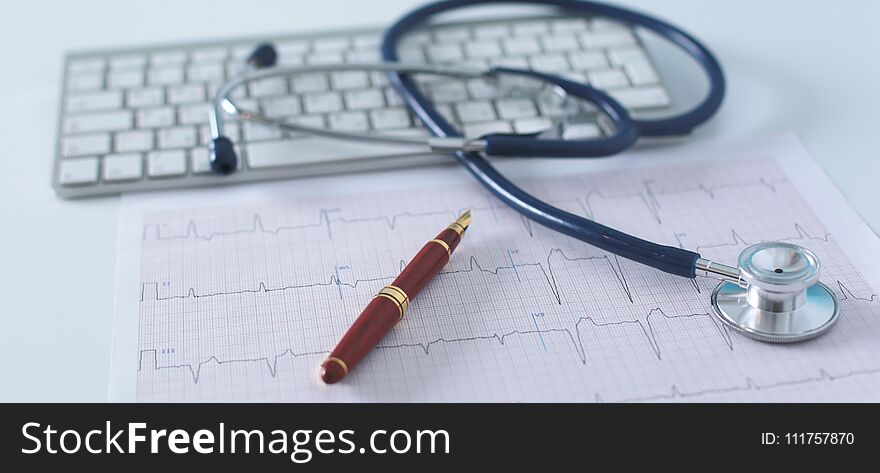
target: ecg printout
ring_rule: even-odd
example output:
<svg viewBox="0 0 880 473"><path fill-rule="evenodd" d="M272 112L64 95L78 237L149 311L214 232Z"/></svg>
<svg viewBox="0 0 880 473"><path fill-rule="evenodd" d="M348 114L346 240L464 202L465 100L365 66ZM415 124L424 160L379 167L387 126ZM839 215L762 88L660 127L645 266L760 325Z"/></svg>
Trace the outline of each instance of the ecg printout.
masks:
<svg viewBox="0 0 880 473"><path fill-rule="evenodd" d="M678 278L623 259L529 222L494 198L457 168L434 168L395 173L401 189L380 191L389 177L348 176L173 194L173 198L150 195L126 197L123 203L111 398L118 400L167 401L812 401L880 400L880 299L830 232L818 219L786 171L794 165L816 168L794 139L782 137L744 146L690 145L603 161L598 172L517 179L527 190L567 210L654 241L690 248L713 260L733 265L744 246L764 240L784 240L811 248L823 264L822 280L840 297L841 319L829 334L804 344L776 345L752 341L725 328L712 313L708 298L717 280ZM320 364L370 299L399 273L408 258L466 208L473 212L473 222L447 267L413 302L404 319L341 384L325 387L317 376ZM366 180L369 192L352 191L343 184ZM817 190L831 195L832 186L823 175Z"/></svg>

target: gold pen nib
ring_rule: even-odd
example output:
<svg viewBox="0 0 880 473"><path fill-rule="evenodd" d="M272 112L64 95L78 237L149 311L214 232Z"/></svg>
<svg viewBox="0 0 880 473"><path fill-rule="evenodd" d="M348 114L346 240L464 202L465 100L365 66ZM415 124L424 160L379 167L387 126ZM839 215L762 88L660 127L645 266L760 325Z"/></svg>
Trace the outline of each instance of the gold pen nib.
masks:
<svg viewBox="0 0 880 473"><path fill-rule="evenodd" d="M455 231L461 236L468 227L471 221L471 215L470 210L468 210L460 216L456 221L449 225L448 229L449 228Z"/></svg>

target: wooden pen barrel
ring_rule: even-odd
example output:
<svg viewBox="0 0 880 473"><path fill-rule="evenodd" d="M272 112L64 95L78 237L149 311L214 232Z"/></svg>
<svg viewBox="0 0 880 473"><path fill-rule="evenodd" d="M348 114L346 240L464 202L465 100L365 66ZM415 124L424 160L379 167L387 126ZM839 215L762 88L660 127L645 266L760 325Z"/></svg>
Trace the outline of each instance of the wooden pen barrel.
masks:
<svg viewBox="0 0 880 473"><path fill-rule="evenodd" d="M460 242L464 229L460 224L454 223L425 245L421 249L393 282L379 291L363 311L322 366L323 370L322 377L326 383L336 382L347 374L366 356L405 314L412 300L448 262L452 253Z"/></svg>

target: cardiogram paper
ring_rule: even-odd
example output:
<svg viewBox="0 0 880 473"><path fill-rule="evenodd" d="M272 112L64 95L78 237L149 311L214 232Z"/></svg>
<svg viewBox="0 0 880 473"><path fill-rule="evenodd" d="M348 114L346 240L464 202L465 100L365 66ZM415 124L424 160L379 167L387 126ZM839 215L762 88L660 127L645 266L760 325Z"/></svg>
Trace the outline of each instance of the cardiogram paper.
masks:
<svg viewBox="0 0 880 473"><path fill-rule="evenodd" d="M689 145L640 150L611 160L559 163L554 172L528 161L504 166L526 189L560 207L651 240L694 250L711 259L733 265L744 246L764 240L784 240L811 248L823 263L822 280L840 297L841 319L830 333L814 341L790 346L751 341L724 327L713 314L708 301L716 280L677 278L615 256L532 223L500 203L458 168L449 167L292 181L186 192L125 196L121 214L111 399L148 401L798 401L880 400L880 301L852 256L880 262L877 239L853 213L795 139L786 136L732 143ZM447 267L414 301L404 319L341 384L326 387L318 377L319 365L370 299L396 276L407 259L466 208L473 212L473 223ZM805 185L814 190L805 201Z"/></svg>

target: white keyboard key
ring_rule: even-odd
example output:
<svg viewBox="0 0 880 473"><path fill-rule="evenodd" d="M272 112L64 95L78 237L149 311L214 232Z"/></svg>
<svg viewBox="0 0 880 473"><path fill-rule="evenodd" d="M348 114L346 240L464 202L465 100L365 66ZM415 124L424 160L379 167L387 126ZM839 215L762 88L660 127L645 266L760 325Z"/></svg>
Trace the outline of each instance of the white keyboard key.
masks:
<svg viewBox="0 0 880 473"><path fill-rule="evenodd" d="M601 131L597 125L593 123L576 123L565 125L562 137L566 140L585 140L601 137Z"/></svg>
<svg viewBox="0 0 880 473"><path fill-rule="evenodd" d="M470 32L468 28L463 26L443 26L435 28L433 32L435 38L438 42L461 41L470 39Z"/></svg>
<svg viewBox="0 0 880 473"><path fill-rule="evenodd" d="M167 90L167 96L169 104L185 104L205 101L205 87L201 84L187 84L185 85L170 86Z"/></svg>
<svg viewBox="0 0 880 473"><path fill-rule="evenodd" d="M591 30L596 31L628 31L628 27L624 24L617 21L602 17L598 17L591 20L589 25Z"/></svg>
<svg viewBox="0 0 880 473"><path fill-rule="evenodd" d="M262 100L261 102L263 113L267 116L273 118L292 116L301 113L301 108L299 99L294 96L286 96L286 97L266 99Z"/></svg>
<svg viewBox="0 0 880 473"><path fill-rule="evenodd" d="M507 54L512 56L534 54L541 52L539 43L537 39L529 37L530 38L510 38L502 41L502 46Z"/></svg>
<svg viewBox="0 0 880 473"><path fill-rule="evenodd" d="M473 32L475 37L479 39L499 38L504 37L510 34L510 31L508 25L504 23L480 25L475 26Z"/></svg>
<svg viewBox="0 0 880 473"><path fill-rule="evenodd" d="M178 107L178 123L182 125L194 125L209 124L209 113L212 105L205 103L189 105Z"/></svg>
<svg viewBox="0 0 880 473"><path fill-rule="evenodd" d="M286 40L282 41L275 42L275 48L278 53L279 57L290 56L301 56L308 52L310 48L308 41L304 40Z"/></svg>
<svg viewBox="0 0 880 473"><path fill-rule="evenodd" d="M90 74L70 75L67 79L67 89L73 91L84 91L97 90L102 88L104 83L104 79L102 74Z"/></svg>
<svg viewBox="0 0 880 473"><path fill-rule="evenodd" d="M454 82L441 82L431 87L430 94L435 103L444 103L464 101L468 99L467 89L464 83L459 81Z"/></svg>
<svg viewBox="0 0 880 473"><path fill-rule="evenodd" d="M226 48L220 47L214 47L212 48L203 48L192 51L191 56L192 62L215 62L224 61L227 56L227 52Z"/></svg>
<svg viewBox="0 0 880 473"><path fill-rule="evenodd" d="M62 160L59 165L59 182L63 185L80 185L97 183L98 177L98 170L99 166L98 159L94 157L84 158Z"/></svg>
<svg viewBox="0 0 880 473"><path fill-rule="evenodd" d="M139 128L149 128L173 126L176 114L173 107L157 107L139 110L137 114L137 123Z"/></svg>
<svg viewBox="0 0 880 473"><path fill-rule="evenodd" d="M362 90L350 91L345 93L345 102L348 110L353 110L375 109L383 107L385 103L384 97L380 89L364 89Z"/></svg>
<svg viewBox="0 0 880 473"><path fill-rule="evenodd" d="M596 88L601 89L619 88L629 86L629 82L625 74L620 69L606 69L602 70L594 70L589 72L588 75L590 85Z"/></svg>
<svg viewBox="0 0 880 473"><path fill-rule="evenodd" d="M565 35L563 36L548 36L541 38L541 42L545 51L548 52L561 52L576 51L580 49L580 45L578 42L576 37L572 35Z"/></svg>
<svg viewBox="0 0 880 473"><path fill-rule="evenodd" d="M361 111L353 111L351 112L345 112L330 114L328 116L328 121L331 129L349 131L366 131L369 127L366 113Z"/></svg>
<svg viewBox="0 0 880 473"><path fill-rule="evenodd" d="M367 73L363 71L340 71L331 74L331 80L332 88L336 90L345 90L365 88L369 86L369 77Z"/></svg>
<svg viewBox="0 0 880 473"><path fill-rule="evenodd" d="M165 151L158 151L150 152L147 159L148 165L148 175L151 177L167 177L182 176L186 171L187 166L186 159L186 151L182 150L169 150Z"/></svg>
<svg viewBox="0 0 880 473"><path fill-rule="evenodd" d="M422 47L416 46L402 46L399 52L399 56L401 61L407 63L414 63L418 64L426 62L425 54Z"/></svg>
<svg viewBox="0 0 880 473"><path fill-rule="evenodd" d="M443 43L439 44L432 44L425 47L427 56L432 63L448 63L462 60L464 57L462 49L458 43Z"/></svg>
<svg viewBox="0 0 880 473"><path fill-rule="evenodd" d="M132 114L130 110L73 115L67 117L66 122L65 132L69 134L76 133L84 133L98 131L115 131L129 129L132 127Z"/></svg>
<svg viewBox="0 0 880 473"><path fill-rule="evenodd" d="M90 134L66 137L62 140L62 155L66 157L84 156L89 155L103 154L110 151L110 135L107 133L99 133L95 134Z"/></svg>
<svg viewBox="0 0 880 473"><path fill-rule="evenodd" d="M107 87L113 89L121 89L139 87L143 86L144 78L144 74L142 70L138 69L124 69L109 72L107 79Z"/></svg>
<svg viewBox="0 0 880 473"><path fill-rule="evenodd" d="M154 145L153 130L131 130L133 131L120 132L115 135L115 147L116 151L121 152L146 151L153 149Z"/></svg>
<svg viewBox="0 0 880 473"><path fill-rule="evenodd" d="M294 140L270 141L251 143L246 146L249 165L255 169L310 164L315 164L358 159L395 154L404 154L408 152L423 152L424 148L420 146L411 147L395 145L358 143L336 139L310 136L306 136Z"/></svg>
<svg viewBox="0 0 880 473"><path fill-rule="evenodd" d="M313 65L321 65L340 64L344 63L344 57L342 52L322 52L320 53L314 53L310 54L305 57L305 63Z"/></svg>
<svg viewBox="0 0 880 473"><path fill-rule="evenodd" d="M578 71L583 71L593 69L600 69L608 67L608 61L605 55L599 51L586 51L584 52L570 53L568 57L573 70Z"/></svg>
<svg viewBox="0 0 880 473"><path fill-rule="evenodd" d="M273 77L249 82L248 85L251 97L258 97L278 96L287 94L287 90L286 79L279 77Z"/></svg>
<svg viewBox="0 0 880 473"><path fill-rule="evenodd" d="M494 108L489 102L483 101L471 101L456 104L455 108L460 121L466 123L495 120L496 116Z"/></svg>
<svg viewBox="0 0 880 473"><path fill-rule="evenodd" d="M580 37L582 43L585 48L606 48L618 46L636 44L635 36L628 30L603 30L583 33Z"/></svg>
<svg viewBox="0 0 880 473"><path fill-rule="evenodd" d="M127 107L132 108L136 108L159 105L163 104L164 100L164 92L162 88L147 88L146 89L129 90L126 95Z"/></svg>
<svg viewBox="0 0 880 473"><path fill-rule="evenodd" d="M396 91L393 87L385 87L384 92L386 103L390 106L399 106L406 105L404 101L400 95Z"/></svg>
<svg viewBox="0 0 880 473"><path fill-rule="evenodd" d="M367 50L359 50L349 51L345 53L346 61L348 63L362 63L381 62L381 52L377 49L371 49Z"/></svg>
<svg viewBox="0 0 880 473"><path fill-rule="evenodd" d="M157 135L157 141L159 148L163 149L172 148L188 148L196 145L197 143L195 127L174 127L172 128L166 128L158 130Z"/></svg>
<svg viewBox="0 0 880 473"><path fill-rule="evenodd" d="M654 84L659 82L659 78L652 65L647 61L638 61L636 62L631 62L624 65L624 69L632 84L637 86Z"/></svg>
<svg viewBox="0 0 880 473"><path fill-rule="evenodd" d="M286 119L285 121L289 123L312 127L313 128L326 128L325 120L323 115L297 115ZM293 133L294 136L305 135L302 133ZM292 135L289 131L287 135Z"/></svg>
<svg viewBox="0 0 880 473"><path fill-rule="evenodd" d="M622 66L628 63L635 62L645 62L649 60L641 48L630 46L625 47L612 48L608 50L607 54L612 64L616 66Z"/></svg>
<svg viewBox="0 0 880 473"><path fill-rule="evenodd" d="M224 67L222 63L217 63L208 62L204 63L199 63L191 64L187 69L187 76L189 81L194 82L218 82L224 80Z"/></svg>
<svg viewBox="0 0 880 473"><path fill-rule="evenodd" d="M374 128L379 130L405 128L410 126L411 124L408 112L402 107L395 108L384 108L370 111L370 117Z"/></svg>
<svg viewBox="0 0 880 473"><path fill-rule="evenodd" d="M484 79L473 79L468 81L467 88L472 98L477 99L486 99L498 97L502 94L501 90L491 81Z"/></svg>
<svg viewBox="0 0 880 473"><path fill-rule="evenodd" d="M240 139L240 126L236 123L226 123L224 127L224 135L234 143L237 143ZM203 145L207 145L212 139L210 128L207 125L199 126L199 144Z"/></svg>
<svg viewBox="0 0 880 473"><path fill-rule="evenodd" d="M325 91L329 89L327 75L323 73L305 73L295 75L290 79L291 87L294 92L298 94Z"/></svg>
<svg viewBox="0 0 880 473"><path fill-rule="evenodd" d="M463 127L465 136L471 138L478 138L489 134L500 133L511 133L512 129L510 123L503 121L494 121L490 122L467 124Z"/></svg>
<svg viewBox="0 0 880 473"><path fill-rule="evenodd" d="M508 98L504 99L499 99L496 104L500 117L504 119L513 119L527 117L532 117L537 115L537 109L532 99L522 98Z"/></svg>
<svg viewBox="0 0 880 473"><path fill-rule="evenodd" d="M116 154L106 156L103 162L103 177L105 181L114 182L140 179L143 175L143 170L142 157L140 153L129 153L125 154Z"/></svg>
<svg viewBox="0 0 880 473"><path fill-rule="evenodd" d="M514 24L513 25L513 33L518 36L527 35L537 35L546 33L548 29L548 23L544 20L530 20L526 21L520 21Z"/></svg>
<svg viewBox="0 0 880 473"><path fill-rule="evenodd" d="M150 63L155 66L177 65L186 62L187 57L185 51L164 51L151 54Z"/></svg>
<svg viewBox="0 0 880 473"><path fill-rule="evenodd" d="M75 75L86 73L97 73L102 72L105 66L105 60L99 57L97 58L93 58L73 59L68 62L67 67L69 73Z"/></svg>
<svg viewBox="0 0 880 473"><path fill-rule="evenodd" d="M147 83L150 85L170 85L182 83L184 80L184 74L182 66L165 66L167 67L152 68L147 71Z"/></svg>
<svg viewBox="0 0 880 473"><path fill-rule="evenodd" d="M556 33L570 33L587 31L587 24L585 19L579 18L571 19L568 18L551 21L551 29Z"/></svg>
<svg viewBox="0 0 880 473"><path fill-rule="evenodd" d="M250 142L256 141L275 140L282 138L282 132L275 128L252 122L244 122L244 139Z"/></svg>
<svg viewBox="0 0 880 473"><path fill-rule="evenodd" d="M669 96L663 88L659 86L654 86L650 87L625 89L620 89L609 91L609 94L615 99L628 108L649 108L666 106L670 104Z"/></svg>
<svg viewBox="0 0 880 473"><path fill-rule="evenodd" d="M103 92L85 93L69 94L66 100L66 108L69 113L74 113L104 110L118 109L122 107L123 98L121 92L117 91L105 91Z"/></svg>
<svg viewBox="0 0 880 473"><path fill-rule="evenodd" d="M365 34L357 36L352 40L353 44L356 49L378 49L380 46L383 37L379 34Z"/></svg>
<svg viewBox="0 0 880 473"><path fill-rule="evenodd" d="M341 51L349 48L349 42L348 38L342 37L330 37L324 38L315 39L312 43L312 49L317 52L334 51Z"/></svg>
<svg viewBox="0 0 880 473"><path fill-rule="evenodd" d="M528 58L524 57L500 57L494 59L490 61L492 66L512 68L525 69L529 68Z"/></svg>
<svg viewBox="0 0 880 473"><path fill-rule="evenodd" d="M465 52L469 58L494 58L502 55L501 47L497 41L479 41L477 42L470 42L465 44Z"/></svg>
<svg viewBox="0 0 880 473"><path fill-rule="evenodd" d="M209 160L207 147L203 146L191 148L189 152L192 172L196 174L208 174L212 173Z"/></svg>
<svg viewBox="0 0 880 473"><path fill-rule="evenodd" d="M307 113L320 113L333 112L342 110L342 100L340 94L335 92L326 92L322 93L318 93L305 95L303 97L304 108Z"/></svg>
<svg viewBox="0 0 880 473"><path fill-rule="evenodd" d="M557 54L550 54L546 55L542 55L531 57L529 61L530 68L538 71L553 72L567 71L571 70L569 63L563 55Z"/></svg>
<svg viewBox="0 0 880 473"><path fill-rule="evenodd" d="M534 117L530 118L523 118L515 120L513 124L516 133L525 134L540 133L553 127L553 121L546 117Z"/></svg>
<svg viewBox="0 0 880 473"><path fill-rule="evenodd" d="M118 71L126 69L142 69L146 64L146 56L139 54L134 54L130 55L124 55L112 57L110 60L110 67L111 71Z"/></svg>

